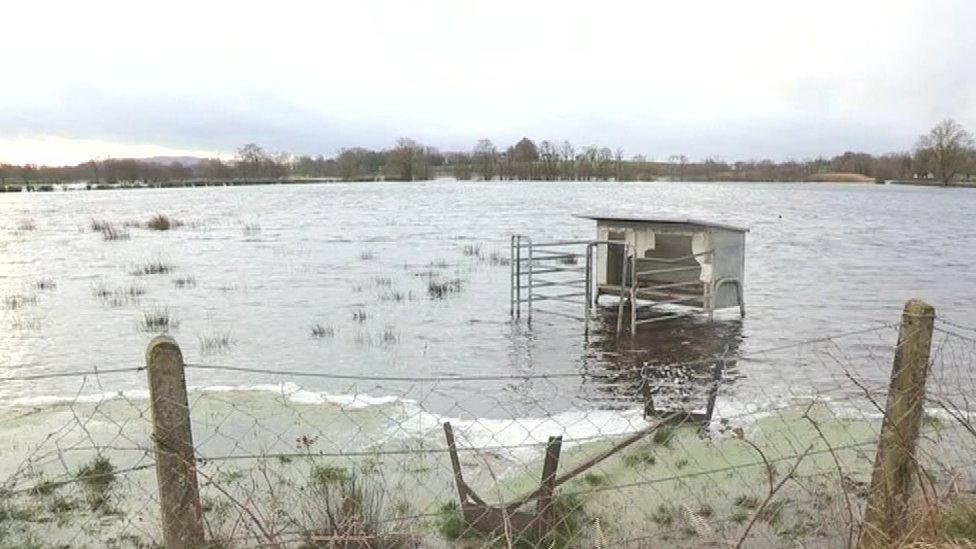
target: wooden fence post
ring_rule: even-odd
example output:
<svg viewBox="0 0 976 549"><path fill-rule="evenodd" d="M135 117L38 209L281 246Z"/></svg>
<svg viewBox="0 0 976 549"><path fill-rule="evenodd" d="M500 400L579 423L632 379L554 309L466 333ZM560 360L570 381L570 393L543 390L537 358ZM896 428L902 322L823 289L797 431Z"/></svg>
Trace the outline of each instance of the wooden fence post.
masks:
<svg viewBox="0 0 976 549"><path fill-rule="evenodd" d="M153 438L164 544L167 549L194 549L204 546L204 532L195 461L182 353L174 340L167 336L157 336L150 342L146 352L146 361L153 426Z"/></svg>
<svg viewBox="0 0 976 549"><path fill-rule="evenodd" d="M924 398L935 314L933 307L920 300L912 299L906 303L901 322L886 405L858 547L862 549L886 548L897 542L904 531L908 517L910 496L916 471L915 449L924 407Z"/></svg>

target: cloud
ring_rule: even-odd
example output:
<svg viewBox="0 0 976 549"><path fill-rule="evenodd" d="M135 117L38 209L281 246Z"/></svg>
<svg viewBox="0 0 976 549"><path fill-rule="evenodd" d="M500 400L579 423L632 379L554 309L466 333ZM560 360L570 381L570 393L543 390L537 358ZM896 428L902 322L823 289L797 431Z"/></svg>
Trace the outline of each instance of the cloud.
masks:
<svg viewBox="0 0 976 549"><path fill-rule="evenodd" d="M664 3L609 1L604 3L422 0L411 2L304 3L285 1L272 5L222 0L202 4L177 0L165 6L118 2L40 2L9 5L6 44L30 44L1 54L8 81L0 90L0 133L6 140L52 137L127 145L147 143L178 150L231 151L244 142L258 142L270 150L331 154L343 146L387 147L403 135L446 149L469 149L480 136L505 144L524 136L601 144L659 158L675 153L728 158L807 157L856 149L879 152L909 148L917 135L947 115L972 128L976 125L976 76L969 61L976 57L976 4L962 0L825 0L818 3L759 0ZM36 40L38 24L45 29L44 40Z"/></svg>

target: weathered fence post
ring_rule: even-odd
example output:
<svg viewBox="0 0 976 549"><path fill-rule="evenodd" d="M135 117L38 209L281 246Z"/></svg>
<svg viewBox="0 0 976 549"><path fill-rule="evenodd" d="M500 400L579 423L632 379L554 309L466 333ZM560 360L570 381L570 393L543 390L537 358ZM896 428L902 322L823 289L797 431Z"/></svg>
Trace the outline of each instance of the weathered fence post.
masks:
<svg viewBox="0 0 976 549"><path fill-rule="evenodd" d="M892 546L904 532L909 512L908 505L916 469L915 450L923 412L925 387L929 366L929 358L934 322L934 308L922 301L913 298L906 303L902 318L887 400L858 547L864 549L886 548Z"/></svg>
<svg viewBox="0 0 976 549"><path fill-rule="evenodd" d="M167 549L195 549L204 545L204 531L198 486L182 353L174 340L167 336L157 336L149 344L146 354L146 360L153 427L153 438L164 543Z"/></svg>

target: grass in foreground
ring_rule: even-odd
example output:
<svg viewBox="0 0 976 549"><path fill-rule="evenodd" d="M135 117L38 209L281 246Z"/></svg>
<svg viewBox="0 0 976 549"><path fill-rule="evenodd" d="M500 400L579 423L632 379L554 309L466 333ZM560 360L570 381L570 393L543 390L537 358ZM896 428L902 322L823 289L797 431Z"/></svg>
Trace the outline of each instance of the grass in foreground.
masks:
<svg viewBox="0 0 976 549"><path fill-rule="evenodd" d="M105 510L110 497L110 492L117 478L116 476L115 467L107 457L98 455L78 470L76 477L84 486L88 503L93 511Z"/></svg>
<svg viewBox="0 0 976 549"><path fill-rule="evenodd" d="M555 495L550 512L553 526L540 540L537 535L523 534L515 534L511 540L511 547L521 549L562 549L580 542L584 528L589 522L585 511L583 498L578 494L567 492L560 492ZM477 539L483 540L483 546L506 545L503 532L486 533L476 529L467 522L457 502L452 501L441 506L435 519L434 524L438 532L448 540ZM527 505L526 509L534 509L532 505Z"/></svg>

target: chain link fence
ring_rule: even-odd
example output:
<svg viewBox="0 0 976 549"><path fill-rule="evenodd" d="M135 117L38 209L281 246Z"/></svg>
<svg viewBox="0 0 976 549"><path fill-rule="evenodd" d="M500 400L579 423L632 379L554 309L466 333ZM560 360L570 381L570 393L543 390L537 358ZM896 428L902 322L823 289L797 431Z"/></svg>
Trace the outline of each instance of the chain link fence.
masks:
<svg viewBox="0 0 976 549"><path fill-rule="evenodd" d="M428 377L332 375L327 370L287 373L186 360L180 373L188 387L185 406L178 398L164 403L184 408L192 428L192 458L185 465L198 485L199 497L171 510L185 519L198 504L205 547L387 548L428 547L852 547L859 543L888 396L891 364L898 350L900 323L880 323L871 327L744 354L734 351L688 362L642 363L615 371L581 371L539 375ZM7 406L0 411L0 547L160 547L174 542L164 534L160 489L157 459L179 453L153 444L166 438L149 391L112 392L113 382L126 376L146 377L146 367L60 374L77 387L74 397L34 406ZM976 435L970 401L976 381L976 327L936 318L933 333L928 384L915 452L915 502L944 503L976 490ZM204 370L249 382L196 388L193 378ZM43 376L0 378L1 383L28 384ZM794 380L797 369L817 372L808 383Z"/></svg>

